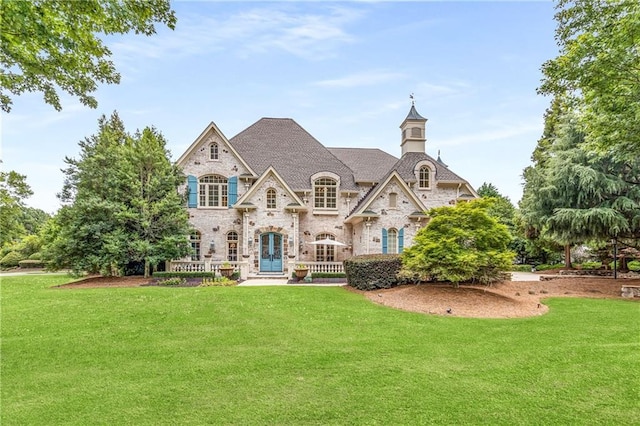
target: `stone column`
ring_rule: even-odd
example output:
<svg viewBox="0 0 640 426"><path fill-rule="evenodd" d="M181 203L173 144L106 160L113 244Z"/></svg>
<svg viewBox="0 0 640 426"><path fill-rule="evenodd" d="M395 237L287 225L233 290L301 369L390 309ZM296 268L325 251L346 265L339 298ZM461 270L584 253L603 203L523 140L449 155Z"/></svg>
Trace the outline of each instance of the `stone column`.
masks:
<svg viewBox="0 0 640 426"><path fill-rule="evenodd" d="M366 244L366 254L370 254L370 230L371 224L370 222L366 222L365 224L366 228L366 238L365 236Z"/></svg>
<svg viewBox="0 0 640 426"><path fill-rule="evenodd" d="M295 258L297 261L299 258L299 214L294 212L292 213L293 227L293 247L289 247L290 252Z"/></svg>

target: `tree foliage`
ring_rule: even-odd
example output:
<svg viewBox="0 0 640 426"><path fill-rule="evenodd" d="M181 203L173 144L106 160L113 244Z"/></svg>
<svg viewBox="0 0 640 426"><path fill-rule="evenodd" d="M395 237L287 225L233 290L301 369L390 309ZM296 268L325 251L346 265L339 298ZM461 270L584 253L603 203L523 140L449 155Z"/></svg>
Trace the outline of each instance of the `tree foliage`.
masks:
<svg viewBox="0 0 640 426"><path fill-rule="evenodd" d="M26 181L26 176L13 171L4 172L0 170L0 247L17 239L26 233L26 230L22 218L23 212L25 208L24 203L24 199L32 195L32 191Z"/></svg>
<svg viewBox="0 0 640 426"><path fill-rule="evenodd" d="M543 64L544 79L539 91L544 94L551 94L570 100L579 108L580 116L588 142L610 156L628 158L640 156L640 67L640 2L633 0L602 1L598 0L558 0L556 18L557 23L556 40L560 48L560 56Z"/></svg>
<svg viewBox="0 0 640 426"><path fill-rule="evenodd" d="M190 230L182 196L177 192L177 188L184 180L184 175L170 161L163 136L151 127L131 136L115 112L109 119L103 116L100 120L98 133L80 142L81 152L79 159L66 158L65 183L60 198L66 203L45 232L48 244L45 250L47 259L54 268L69 267L76 271L100 272L105 275L120 274L130 262L144 262L146 276L152 267L161 261L184 256L190 252L187 236Z"/></svg>
<svg viewBox="0 0 640 426"><path fill-rule="evenodd" d="M440 281L449 281L456 285L460 282L470 281L488 283L501 279L501 272L510 269L514 255L508 248L511 237L506 226L500 223L486 211L494 204L491 200L480 199L450 207L440 207L431 209L428 213L431 218L428 224L417 233L412 246L403 252L402 257L404 271Z"/></svg>
<svg viewBox="0 0 640 426"><path fill-rule="evenodd" d="M96 91L99 83L119 83L120 77L110 59L111 53L99 36L132 32L149 36L155 33L155 23L163 23L173 30L177 19L170 7L169 0L85 0L79 1L57 0L2 0L2 10L0 30L0 62L2 69L0 76L0 108L7 113L11 110L12 95L19 95L25 92L42 92L45 102L60 110L61 106L58 89L78 97L83 104L95 108L98 102L91 94Z"/></svg>

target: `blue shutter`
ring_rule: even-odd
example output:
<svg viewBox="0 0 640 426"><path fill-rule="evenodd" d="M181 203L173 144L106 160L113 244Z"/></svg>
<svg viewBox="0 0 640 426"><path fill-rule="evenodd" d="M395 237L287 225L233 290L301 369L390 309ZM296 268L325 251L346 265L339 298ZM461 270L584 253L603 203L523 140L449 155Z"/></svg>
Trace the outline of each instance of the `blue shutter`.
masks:
<svg viewBox="0 0 640 426"><path fill-rule="evenodd" d="M388 247L388 238L387 229L383 228L382 231L382 253L385 254L387 253Z"/></svg>
<svg viewBox="0 0 640 426"><path fill-rule="evenodd" d="M197 208L197 195L198 181L195 176L189 175L187 180L188 182L188 208Z"/></svg>
<svg viewBox="0 0 640 426"><path fill-rule="evenodd" d="M400 228L398 232L398 253L402 253L404 248L404 228Z"/></svg>
<svg viewBox="0 0 640 426"><path fill-rule="evenodd" d="M237 176L233 176L228 179L228 207L231 208L237 201L237 188L238 178Z"/></svg>

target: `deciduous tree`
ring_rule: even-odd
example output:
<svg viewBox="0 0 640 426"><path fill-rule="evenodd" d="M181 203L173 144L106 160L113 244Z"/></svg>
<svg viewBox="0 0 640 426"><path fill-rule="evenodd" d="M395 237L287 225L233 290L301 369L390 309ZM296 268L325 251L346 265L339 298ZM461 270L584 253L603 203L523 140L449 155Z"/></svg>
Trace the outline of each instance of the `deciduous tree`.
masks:
<svg viewBox="0 0 640 426"><path fill-rule="evenodd" d="M24 207L24 199L32 195L32 191L26 181L26 176L13 171L4 172L0 170L0 247L15 240L27 232L21 219Z"/></svg>
<svg viewBox="0 0 640 426"><path fill-rule="evenodd" d="M149 36L155 33L155 23L163 23L173 30L177 19L170 7L169 0L2 0L1 5L2 9L0 31L0 62L2 70L0 74L0 108L9 113L12 103L12 95L19 95L25 92L42 92L45 102L60 110L61 106L58 89L77 96L83 104L95 108L98 104L92 93L96 91L99 83L119 83L120 77L110 59L111 53L100 36L133 32Z"/></svg>

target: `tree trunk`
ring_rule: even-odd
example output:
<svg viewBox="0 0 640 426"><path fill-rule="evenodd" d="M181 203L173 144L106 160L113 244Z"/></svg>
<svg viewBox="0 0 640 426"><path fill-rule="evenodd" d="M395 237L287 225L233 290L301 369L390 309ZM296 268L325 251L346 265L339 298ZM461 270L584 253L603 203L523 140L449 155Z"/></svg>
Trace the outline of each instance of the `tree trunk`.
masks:
<svg viewBox="0 0 640 426"><path fill-rule="evenodd" d="M145 258L144 265L144 278L149 278L150 276L150 264L148 260L146 259Z"/></svg>
<svg viewBox="0 0 640 426"><path fill-rule="evenodd" d="M572 269L571 254L571 245L567 243L564 247L565 264L565 268L570 269Z"/></svg>

